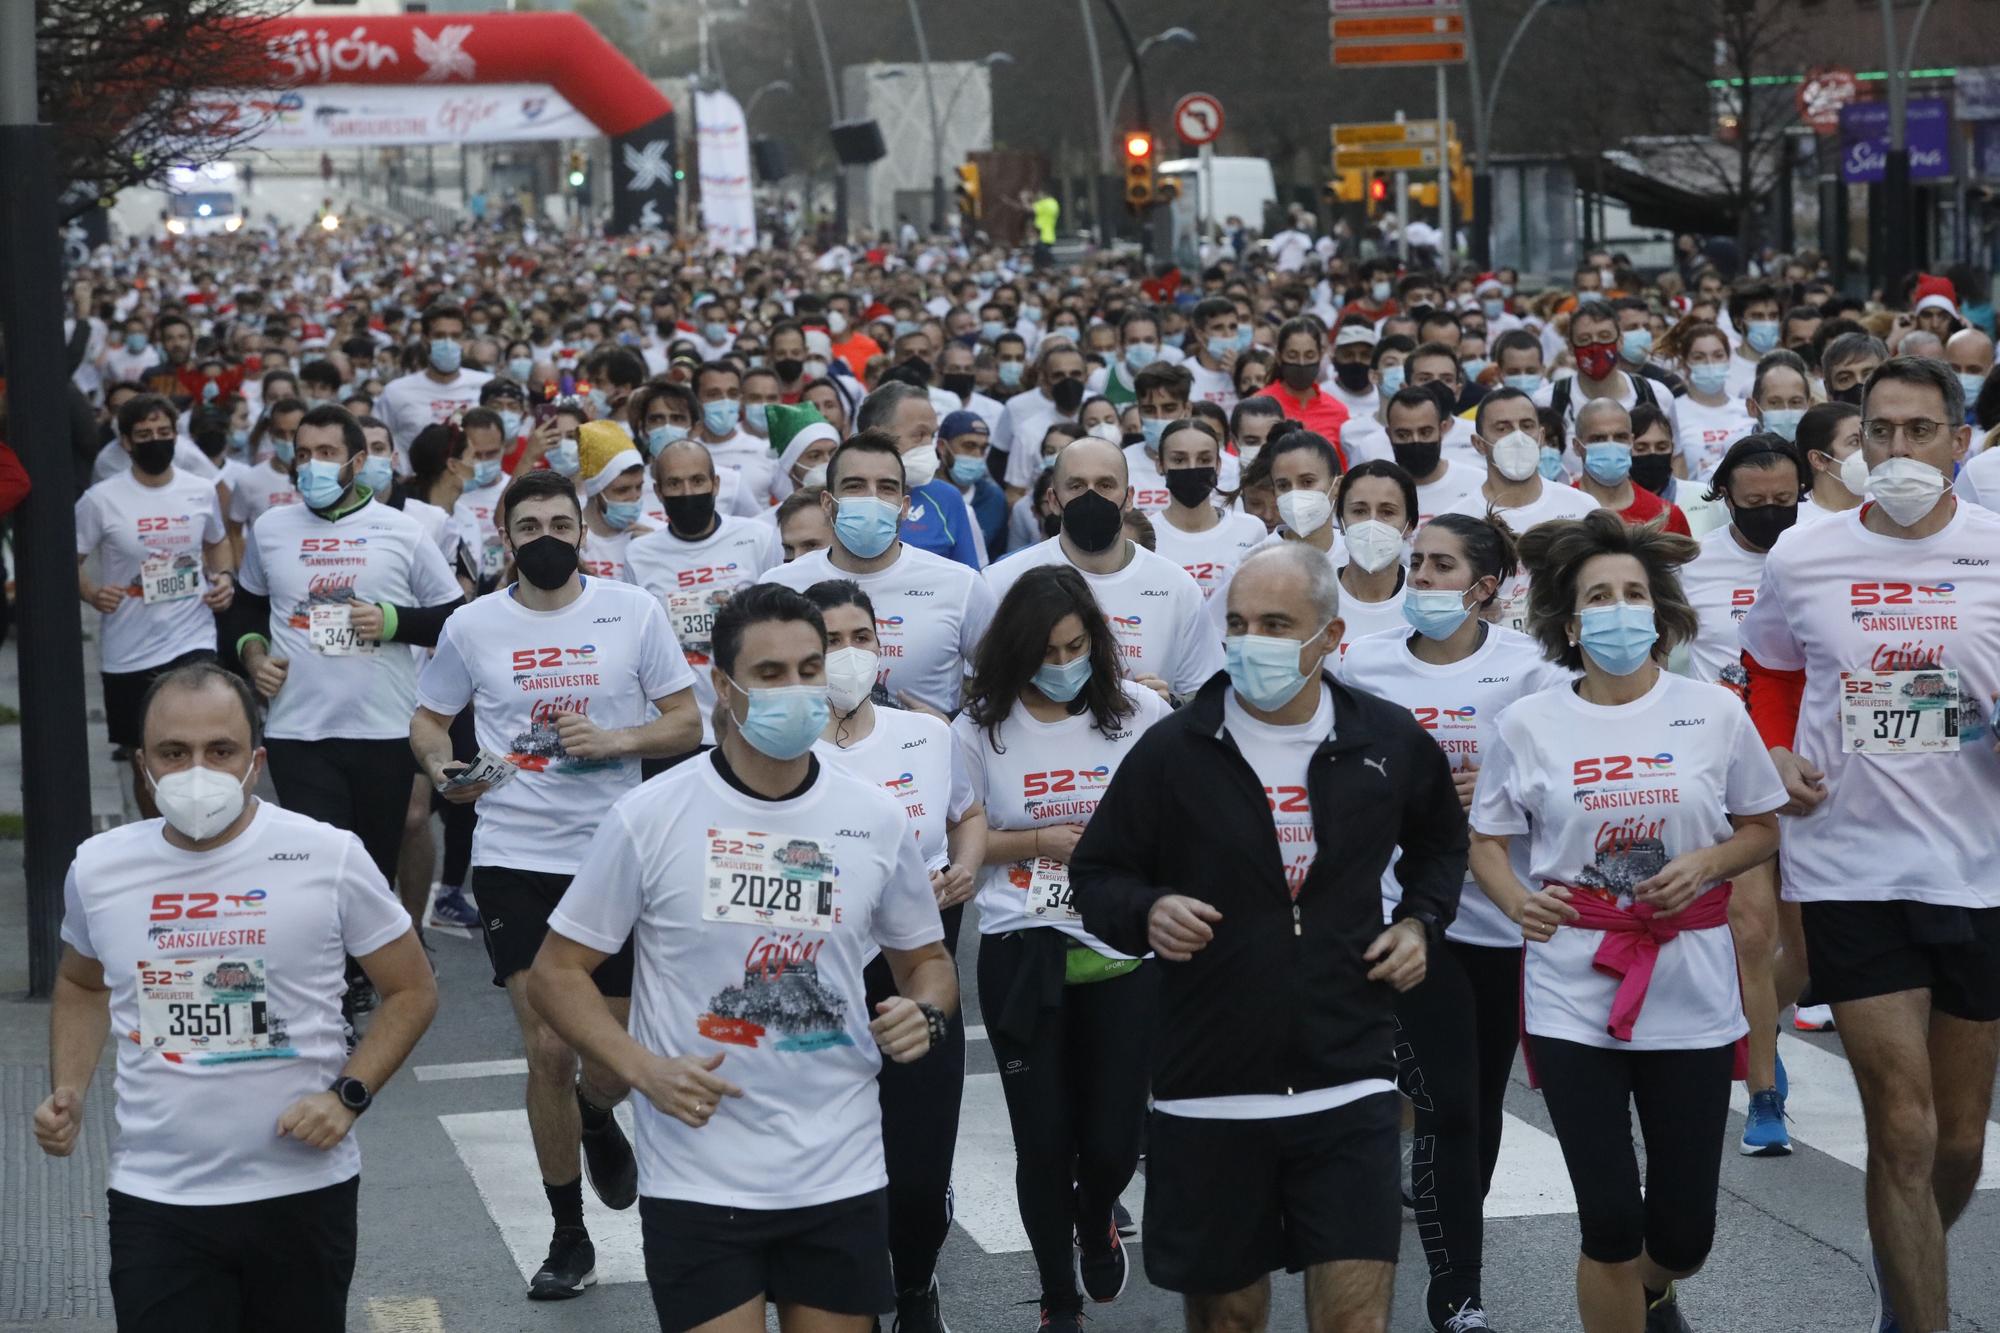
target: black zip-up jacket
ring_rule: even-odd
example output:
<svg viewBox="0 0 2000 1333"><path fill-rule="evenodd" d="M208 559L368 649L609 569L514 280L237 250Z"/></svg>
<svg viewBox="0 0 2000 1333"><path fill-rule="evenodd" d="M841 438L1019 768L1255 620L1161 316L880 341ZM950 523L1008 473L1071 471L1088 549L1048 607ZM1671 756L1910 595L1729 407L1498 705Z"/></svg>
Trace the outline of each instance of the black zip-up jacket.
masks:
<svg viewBox="0 0 2000 1333"><path fill-rule="evenodd" d="M1225 728L1226 673L1217 673L1184 708L1151 726L1120 766L1074 852L1069 877L1084 926L1111 947L1136 956L1149 950L1147 918L1156 900L1172 893L1199 899L1222 913L1211 942L1185 963L1154 961L1163 976L1151 1091L1160 1100L1251 1094L1292 1094L1395 1074L1393 987L1368 980L1363 953L1383 930L1380 880L1394 850L1403 899L1394 916L1424 923L1433 950L1454 915L1467 867L1468 829L1444 753L1404 708L1321 676L1333 699L1333 735L1308 761L1307 789L1317 841L1316 856L1295 902L1289 894L1267 794Z"/></svg>

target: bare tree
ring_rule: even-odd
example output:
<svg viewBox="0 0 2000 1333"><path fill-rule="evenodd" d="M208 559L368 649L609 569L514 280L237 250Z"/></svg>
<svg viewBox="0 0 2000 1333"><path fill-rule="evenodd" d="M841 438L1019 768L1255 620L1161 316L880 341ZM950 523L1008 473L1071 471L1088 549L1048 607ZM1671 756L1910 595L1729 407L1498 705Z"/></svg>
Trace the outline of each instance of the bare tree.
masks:
<svg viewBox="0 0 2000 1333"><path fill-rule="evenodd" d="M226 87L254 88L269 83L270 71L263 44L251 25L290 10L288 0L36 0L38 88L43 119L52 126L61 220L74 218L117 191L160 180L172 166L198 164L219 159L256 136L261 124L207 93Z"/></svg>

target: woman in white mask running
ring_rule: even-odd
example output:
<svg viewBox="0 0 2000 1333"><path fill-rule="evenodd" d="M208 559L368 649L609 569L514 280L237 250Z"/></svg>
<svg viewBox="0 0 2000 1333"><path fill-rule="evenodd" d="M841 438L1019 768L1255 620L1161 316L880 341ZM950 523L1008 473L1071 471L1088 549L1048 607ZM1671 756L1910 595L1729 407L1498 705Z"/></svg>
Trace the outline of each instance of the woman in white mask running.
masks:
<svg viewBox="0 0 2000 1333"><path fill-rule="evenodd" d="M1385 630L1406 628L1403 613L1408 543L1417 523L1418 497L1414 479L1397 463L1375 460L1357 464L1340 477L1335 504L1347 557L1339 572L1342 617L1348 627L1342 642L1342 654L1354 641Z"/></svg>

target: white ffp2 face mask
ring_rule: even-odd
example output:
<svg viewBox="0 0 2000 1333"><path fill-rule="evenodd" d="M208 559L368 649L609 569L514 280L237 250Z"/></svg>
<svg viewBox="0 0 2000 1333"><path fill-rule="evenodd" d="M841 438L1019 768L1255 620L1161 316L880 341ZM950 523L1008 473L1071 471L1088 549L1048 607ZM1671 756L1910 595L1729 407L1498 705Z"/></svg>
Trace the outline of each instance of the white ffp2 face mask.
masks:
<svg viewBox="0 0 2000 1333"><path fill-rule="evenodd" d="M1523 482L1538 472L1541 454L1541 445L1524 431L1516 430L1492 444L1490 454L1493 465L1508 481Z"/></svg>
<svg viewBox="0 0 2000 1333"><path fill-rule="evenodd" d="M156 804L166 821L192 841L201 842L213 837L231 824L243 810L249 773L240 779L232 778L226 773L196 765L155 779L148 773Z"/></svg>
<svg viewBox="0 0 2000 1333"><path fill-rule="evenodd" d="M1348 524L1343 535L1349 557L1360 568L1370 574L1382 571L1399 558L1402 553L1404 534L1388 523L1371 519Z"/></svg>
<svg viewBox="0 0 2000 1333"><path fill-rule="evenodd" d="M1309 536L1328 524L1332 514L1332 503L1328 494L1315 490L1295 489L1278 496L1276 504L1281 520L1295 534L1301 537Z"/></svg>
<svg viewBox="0 0 2000 1333"><path fill-rule="evenodd" d="M1949 484L1940 470L1912 457L1890 457L1869 472L1866 484L1868 494L1878 503L1889 518L1900 527L1910 527L1920 521L1936 507Z"/></svg>
<svg viewBox="0 0 2000 1333"><path fill-rule="evenodd" d="M844 714L851 712L870 696L876 682L879 654L857 647L846 647L827 653L824 663L829 701L836 712Z"/></svg>

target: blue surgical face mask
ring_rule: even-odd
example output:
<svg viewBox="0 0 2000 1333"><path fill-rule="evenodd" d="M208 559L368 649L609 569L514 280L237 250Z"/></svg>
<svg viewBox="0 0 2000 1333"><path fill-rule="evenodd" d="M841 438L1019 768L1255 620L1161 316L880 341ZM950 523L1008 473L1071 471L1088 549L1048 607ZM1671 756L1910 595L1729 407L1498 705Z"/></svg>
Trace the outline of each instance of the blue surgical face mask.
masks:
<svg viewBox="0 0 2000 1333"><path fill-rule="evenodd" d="M1798 427L1805 412L1798 409L1768 409L1762 411L1763 428L1789 442L1795 440Z"/></svg>
<svg viewBox="0 0 2000 1333"><path fill-rule="evenodd" d="M1136 342L1128 345L1124 350L1123 358L1127 369L1135 372L1143 369L1158 359L1159 353L1158 345L1150 342Z"/></svg>
<svg viewBox="0 0 2000 1333"><path fill-rule="evenodd" d="M1211 359L1222 360L1235 353L1238 346L1236 336L1226 337L1210 337L1205 340L1204 347Z"/></svg>
<svg viewBox="0 0 2000 1333"><path fill-rule="evenodd" d="M1410 588L1404 593L1403 612L1406 623L1426 638L1439 641L1449 638L1469 618L1470 612L1464 603L1465 593L1461 591Z"/></svg>
<svg viewBox="0 0 2000 1333"><path fill-rule="evenodd" d="M1588 608L1579 613L1578 642L1587 656L1603 670L1614 676L1629 675L1639 670L1650 658L1658 637L1652 606L1620 602L1609 605Z"/></svg>
<svg viewBox="0 0 2000 1333"><path fill-rule="evenodd" d="M324 460L309 460L298 467L296 485L301 498L309 508L326 509L337 503L347 488L340 478L344 465Z"/></svg>
<svg viewBox="0 0 2000 1333"><path fill-rule="evenodd" d="M503 426L503 440L512 441L518 438L522 421L522 414L513 410L501 409L500 414Z"/></svg>
<svg viewBox="0 0 2000 1333"><path fill-rule="evenodd" d="M1539 391L1542 385L1542 377L1535 373L1517 373L1517 374L1502 376L1502 382L1507 387L1532 396Z"/></svg>
<svg viewBox="0 0 2000 1333"><path fill-rule="evenodd" d="M688 438L689 431L687 427L675 424L666 424L649 429L645 437L644 445L649 457L656 457L666 446Z"/></svg>
<svg viewBox="0 0 2000 1333"><path fill-rule="evenodd" d="M295 454L295 445L293 441L286 439L274 437L271 442L274 456L281 464L288 466L293 462Z"/></svg>
<svg viewBox="0 0 2000 1333"><path fill-rule="evenodd" d="M1540 449L1538 464L1538 470L1542 478L1552 481L1564 479L1565 469L1561 450L1544 444Z"/></svg>
<svg viewBox="0 0 2000 1333"><path fill-rule="evenodd" d="M1039 324L1043 316L1043 310L1039 305L1023 304L1019 309L1019 313L1022 320L1031 324Z"/></svg>
<svg viewBox="0 0 2000 1333"><path fill-rule="evenodd" d="M711 434L718 435L731 433L736 429L741 415L741 403L735 400L721 399L702 404L704 426Z"/></svg>
<svg viewBox="0 0 2000 1333"><path fill-rule="evenodd" d="M1635 364L1643 363L1650 354L1653 346L1653 336L1649 329L1635 329L1621 333L1620 350L1621 357L1628 363Z"/></svg>
<svg viewBox="0 0 2000 1333"><path fill-rule="evenodd" d="M563 476L574 478L578 473L580 465L578 440L566 438L559 441L546 455L550 468Z"/></svg>
<svg viewBox="0 0 2000 1333"><path fill-rule="evenodd" d="M979 337L990 344L1008 332L1006 325L1000 321L995 320L983 321L979 328Z"/></svg>
<svg viewBox="0 0 2000 1333"><path fill-rule="evenodd" d="M1777 321L1752 321L1747 324L1745 330L1745 338L1750 347L1760 356L1774 349L1778 342L1781 328Z"/></svg>
<svg viewBox="0 0 2000 1333"><path fill-rule="evenodd" d="M377 494L387 494L393 482L392 461L388 455L368 455L356 475L356 482Z"/></svg>
<svg viewBox="0 0 2000 1333"><path fill-rule="evenodd" d="M511 377L525 386L531 377L533 366L533 359L529 357L518 357L509 359L508 368Z"/></svg>
<svg viewBox="0 0 2000 1333"><path fill-rule="evenodd" d="M610 411L610 402L607 392L601 389L593 388L585 395L592 419L601 420L607 417Z"/></svg>
<svg viewBox="0 0 2000 1333"><path fill-rule="evenodd" d="M1505 303L1503 298L1483 298L1480 303L1483 312L1489 320L1499 319L1505 312Z"/></svg>
<svg viewBox="0 0 2000 1333"><path fill-rule="evenodd" d="M148 345L149 341L148 335L143 332L130 332L125 335L124 344L129 353L137 354L144 351Z"/></svg>
<svg viewBox="0 0 2000 1333"><path fill-rule="evenodd" d="M1238 635L1225 638L1225 660L1227 672L1236 691L1252 706L1267 712L1279 709L1298 695L1311 678L1299 669L1299 658L1304 645L1300 640L1256 635Z"/></svg>
<svg viewBox="0 0 2000 1333"><path fill-rule="evenodd" d="M1179 351L1184 347L1186 337L1185 330L1164 335L1162 340L1164 344Z"/></svg>
<svg viewBox="0 0 2000 1333"><path fill-rule="evenodd" d="M1604 486L1617 486L1629 476L1632 456L1631 445L1615 441L1598 441L1585 444L1584 471L1595 481Z"/></svg>
<svg viewBox="0 0 2000 1333"><path fill-rule="evenodd" d="M749 429L760 435L768 432L768 403L752 403L743 406L742 417Z"/></svg>
<svg viewBox="0 0 2000 1333"><path fill-rule="evenodd" d="M637 500L627 501L607 501L603 504L603 515L607 524L613 528L622 531L630 528L640 518L642 511L642 502Z"/></svg>
<svg viewBox="0 0 2000 1333"><path fill-rule="evenodd" d="M882 554L897 539L901 508L877 497L844 497L838 501L833 526L837 538L845 550L862 559L871 559Z"/></svg>
<svg viewBox="0 0 2000 1333"><path fill-rule="evenodd" d="M1171 424L1168 420L1142 418L1140 423L1146 446L1149 450L1157 452L1166 429Z"/></svg>
<svg viewBox="0 0 2000 1333"><path fill-rule="evenodd" d="M601 300L608 303L616 300L618 295L616 285L604 284L598 290L598 295Z"/></svg>
<svg viewBox="0 0 2000 1333"><path fill-rule="evenodd" d="M981 478L989 475L988 465L983 458L966 455L955 455L951 463L951 475L954 481L963 486L973 485Z"/></svg>
<svg viewBox="0 0 2000 1333"><path fill-rule="evenodd" d="M1957 376L1960 382L1968 404L1976 400L1982 391L1986 382L1986 376L1967 372L1957 372Z"/></svg>
<svg viewBox="0 0 2000 1333"><path fill-rule="evenodd" d="M1380 372L1379 394L1385 398L1392 396L1404 387L1406 376L1405 367L1400 364L1383 368Z"/></svg>
<svg viewBox="0 0 2000 1333"><path fill-rule="evenodd" d="M919 330L920 326L915 320L905 318L894 320L894 336L899 339Z"/></svg>
<svg viewBox="0 0 2000 1333"><path fill-rule="evenodd" d="M452 374L458 371L462 363L462 347L453 339L436 339L431 342L429 349L430 366L440 374Z"/></svg>
<svg viewBox="0 0 2000 1333"><path fill-rule="evenodd" d="M705 322L702 327L703 338L711 345L721 345L728 337L728 330L727 325L719 322Z"/></svg>
<svg viewBox="0 0 2000 1333"><path fill-rule="evenodd" d="M501 470L501 460L497 459L474 460L474 472L472 483L473 489L481 489L492 486L499 478Z"/></svg>
<svg viewBox="0 0 2000 1333"><path fill-rule="evenodd" d="M1467 380L1474 380L1493 364L1489 359L1481 357L1472 357L1464 360L1461 364L1462 372Z"/></svg>
<svg viewBox="0 0 2000 1333"><path fill-rule="evenodd" d="M735 725L746 743L775 760L793 760L807 753L825 728L830 708L825 685L803 685L746 689L732 680L728 683L748 698L747 716Z"/></svg>
<svg viewBox="0 0 2000 1333"><path fill-rule="evenodd" d="M1021 361L1002 361L997 364L997 379L1001 385L1009 387L1018 386L1022 379L1025 366Z"/></svg>
<svg viewBox="0 0 2000 1333"><path fill-rule="evenodd" d="M1090 679L1092 663L1090 655L1086 654L1062 664L1043 663L1034 673L1033 683L1047 698L1058 703L1069 703L1081 692Z"/></svg>
<svg viewBox="0 0 2000 1333"><path fill-rule="evenodd" d="M1690 366L1687 377L1695 390L1710 395L1722 393L1727 385L1728 369L1725 363L1703 363Z"/></svg>

